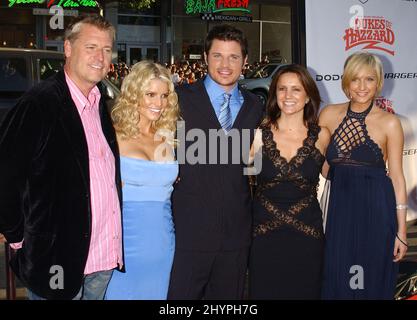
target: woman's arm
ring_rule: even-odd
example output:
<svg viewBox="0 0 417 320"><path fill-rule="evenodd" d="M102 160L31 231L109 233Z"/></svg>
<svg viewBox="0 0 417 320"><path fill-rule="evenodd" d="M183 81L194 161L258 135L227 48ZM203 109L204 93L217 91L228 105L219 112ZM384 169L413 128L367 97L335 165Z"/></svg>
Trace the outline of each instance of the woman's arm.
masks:
<svg viewBox="0 0 417 320"><path fill-rule="evenodd" d="M406 225L407 203L407 198L406 187L402 164L403 158L402 153L403 155L404 136L401 124L398 118L394 116L390 116L386 126L388 134L387 135L387 149L388 171L393 184L397 207L397 217L398 227L394 250L394 261L396 262L401 260L404 256L407 250L407 232Z"/></svg>
<svg viewBox="0 0 417 320"><path fill-rule="evenodd" d="M251 146L249 157L249 164L253 164L256 153L259 151L262 146L262 129L258 128L257 127L255 134L253 142Z"/></svg>
<svg viewBox="0 0 417 320"><path fill-rule="evenodd" d="M253 176L249 179L254 183L255 176L259 174L261 172L262 168L262 153L261 149L262 145L262 129L258 128L255 133L254 139L250 149L249 156L248 167L244 169L245 175Z"/></svg>
<svg viewBox="0 0 417 320"><path fill-rule="evenodd" d="M321 128L316 146L322 155L326 155L327 148L329 144L330 140L331 137L330 132L327 127L323 126L321 126ZM327 161L324 161L324 163L322 167L322 176L327 179L327 175L329 168Z"/></svg>

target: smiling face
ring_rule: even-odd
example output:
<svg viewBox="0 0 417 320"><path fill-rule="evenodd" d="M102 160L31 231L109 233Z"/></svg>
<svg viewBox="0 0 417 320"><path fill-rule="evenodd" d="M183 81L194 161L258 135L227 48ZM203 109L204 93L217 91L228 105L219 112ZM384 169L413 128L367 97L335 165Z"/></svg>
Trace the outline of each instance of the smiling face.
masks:
<svg viewBox="0 0 417 320"><path fill-rule="evenodd" d="M204 54L206 62L208 66L208 72L211 78L222 87L228 93L236 84L240 76L243 66L247 61L247 57L242 57L242 50L240 44L236 41L226 41L215 39L212 42L211 47L208 54Z"/></svg>
<svg viewBox="0 0 417 320"><path fill-rule="evenodd" d="M140 102L139 108L140 120L143 124L156 121L160 118L162 113L168 104L169 88L167 82L157 78L150 80L148 87L144 90L144 94Z"/></svg>
<svg viewBox="0 0 417 320"><path fill-rule="evenodd" d="M355 77L354 76L349 84L349 92L352 103L367 106L375 97L377 90L377 76L375 71L371 67L367 66L359 70Z"/></svg>
<svg viewBox="0 0 417 320"><path fill-rule="evenodd" d="M297 74L295 73L288 72L283 74L282 74L278 80L276 92L278 105L281 111L281 113L289 115L298 113L303 111L305 105L309 100L308 96Z"/></svg>
<svg viewBox="0 0 417 320"><path fill-rule="evenodd" d="M110 32L106 30L101 30L94 26L87 24L83 24L77 38L72 41L66 40L64 44L65 57L66 57L65 69L71 79L86 96L91 89L106 76L109 71L112 53L112 38Z"/></svg>

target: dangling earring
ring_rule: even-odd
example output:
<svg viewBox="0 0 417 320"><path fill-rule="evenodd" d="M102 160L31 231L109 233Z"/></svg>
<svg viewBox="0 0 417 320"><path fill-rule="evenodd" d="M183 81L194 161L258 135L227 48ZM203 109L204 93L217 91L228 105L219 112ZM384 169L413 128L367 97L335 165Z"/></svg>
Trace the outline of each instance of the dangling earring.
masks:
<svg viewBox="0 0 417 320"><path fill-rule="evenodd" d="M310 100L311 99L307 98L305 104L308 104Z"/></svg>

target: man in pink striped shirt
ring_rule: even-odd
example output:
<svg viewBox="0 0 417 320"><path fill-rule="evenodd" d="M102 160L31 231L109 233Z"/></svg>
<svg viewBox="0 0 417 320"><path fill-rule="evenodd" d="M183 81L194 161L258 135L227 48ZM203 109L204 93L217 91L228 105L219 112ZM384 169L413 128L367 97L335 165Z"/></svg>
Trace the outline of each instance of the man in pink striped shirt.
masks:
<svg viewBox="0 0 417 320"><path fill-rule="evenodd" d="M110 65L115 31L112 25L99 16L80 17L66 30L64 47L66 61L64 70L35 87L25 94L8 114L0 129L0 231L13 248L17 249L16 254L10 263L15 273L27 287L29 299L102 299L114 268L123 268L121 224L121 189L118 151L113 126L97 85L107 74Z"/></svg>

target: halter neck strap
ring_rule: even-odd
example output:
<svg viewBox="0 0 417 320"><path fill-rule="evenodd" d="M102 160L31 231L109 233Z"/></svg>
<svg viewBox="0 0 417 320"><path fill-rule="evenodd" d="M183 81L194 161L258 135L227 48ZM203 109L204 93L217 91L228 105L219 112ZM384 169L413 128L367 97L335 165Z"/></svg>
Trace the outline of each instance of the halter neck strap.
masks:
<svg viewBox="0 0 417 320"><path fill-rule="evenodd" d="M368 115L372 108L374 103L373 99L367 109L361 112L356 112L352 111L351 106L351 101L350 101L348 106L347 115L352 118L361 119L366 119L364 118Z"/></svg>

